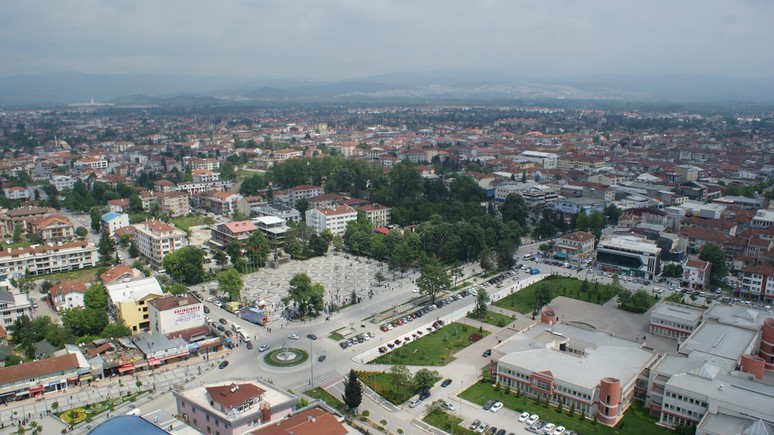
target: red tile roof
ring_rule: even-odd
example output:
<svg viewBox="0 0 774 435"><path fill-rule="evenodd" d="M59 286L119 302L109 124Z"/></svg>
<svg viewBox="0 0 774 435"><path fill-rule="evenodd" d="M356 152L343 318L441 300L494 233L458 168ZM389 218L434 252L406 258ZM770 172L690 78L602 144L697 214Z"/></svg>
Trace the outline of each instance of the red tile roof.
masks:
<svg viewBox="0 0 774 435"><path fill-rule="evenodd" d="M275 423L267 425L250 433L254 435L344 435L350 432L331 414L320 408L313 408L288 417Z"/></svg>
<svg viewBox="0 0 774 435"><path fill-rule="evenodd" d="M75 281L63 281L51 287L49 291L52 297L56 297L61 295L65 295L74 292L86 294L87 288L85 284L81 282Z"/></svg>
<svg viewBox="0 0 774 435"><path fill-rule="evenodd" d="M11 250L6 250L0 251L0 257L6 257L14 255L19 255L29 253L37 254L38 253L44 253L56 250L62 250L72 248L84 248L88 246L88 242L84 241L77 241L73 242L64 243L61 245L44 245L33 247L22 248Z"/></svg>
<svg viewBox="0 0 774 435"><path fill-rule="evenodd" d="M260 396L264 394L265 390L253 384L247 383L237 384L234 383L227 385L206 387L206 390L212 401L222 405L225 409L230 409L249 400Z"/></svg>
<svg viewBox="0 0 774 435"><path fill-rule="evenodd" d="M774 276L774 266L767 264L760 264L756 265L749 266L743 269L744 274L753 274L767 276L771 277Z"/></svg>
<svg viewBox="0 0 774 435"><path fill-rule="evenodd" d="M78 360L76 354L69 354L61 356L7 367L0 368L0 384L8 384L20 381L27 381L34 378L78 368L79 366Z"/></svg>
<svg viewBox="0 0 774 435"><path fill-rule="evenodd" d="M686 261L686 267L689 267L699 269L706 269L709 265L710 263L704 261L692 259L690 259Z"/></svg>
<svg viewBox="0 0 774 435"><path fill-rule="evenodd" d="M133 270L130 266L123 264L114 267L106 271L99 276L103 283L107 284L127 274L133 275Z"/></svg>
<svg viewBox="0 0 774 435"><path fill-rule="evenodd" d="M233 234L245 232L252 232L258 229L251 221L247 220L245 221L240 221L224 223L223 225Z"/></svg>

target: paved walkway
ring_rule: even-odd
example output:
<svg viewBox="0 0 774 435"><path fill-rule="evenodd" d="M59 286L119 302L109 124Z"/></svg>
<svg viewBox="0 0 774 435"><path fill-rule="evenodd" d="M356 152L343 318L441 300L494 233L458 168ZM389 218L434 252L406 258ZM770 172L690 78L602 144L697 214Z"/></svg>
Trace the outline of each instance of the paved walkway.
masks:
<svg viewBox="0 0 774 435"><path fill-rule="evenodd" d="M0 408L0 434L16 433L16 428L8 427L17 425L19 420L25 417L43 426L43 435L60 434L67 426L52 414L48 414L52 404L56 402L60 411L85 406L89 404L150 388L155 388L157 392L144 395L133 403L127 402L117 407L111 412L102 413L90 422L77 425L71 433L76 434L85 434L111 416L124 414L159 395L167 393L177 384L186 383L216 367L225 352L210 354L210 360L205 361L198 357L164 366L152 372L142 372L138 374L142 384L139 388L134 377L126 376L100 380L89 386L80 386L57 392L47 393L40 400L30 399L10 403Z"/></svg>

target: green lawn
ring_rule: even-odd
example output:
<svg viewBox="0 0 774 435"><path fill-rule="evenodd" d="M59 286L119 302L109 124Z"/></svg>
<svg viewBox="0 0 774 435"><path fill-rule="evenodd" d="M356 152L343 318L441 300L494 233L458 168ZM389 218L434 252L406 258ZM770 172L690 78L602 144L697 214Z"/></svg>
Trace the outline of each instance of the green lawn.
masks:
<svg viewBox="0 0 774 435"><path fill-rule="evenodd" d="M4 250L11 249L25 248L31 246L32 243L27 240L21 240L18 242L14 243L11 238L9 238L2 241L3 242L0 248Z"/></svg>
<svg viewBox="0 0 774 435"><path fill-rule="evenodd" d="M129 214L128 212L130 224L134 224L143 222L148 219L148 214L144 212L130 212Z"/></svg>
<svg viewBox="0 0 774 435"><path fill-rule="evenodd" d="M499 327L503 327L513 321L515 319L510 316L490 311L489 310L483 319L479 319L475 314L470 314L466 317Z"/></svg>
<svg viewBox="0 0 774 435"><path fill-rule="evenodd" d="M215 219L211 217L203 215L197 214L193 214L195 215L183 216L170 219L170 223L175 225L175 227L187 232L189 231L191 227L205 225L211 225L215 223Z"/></svg>
<svg viewBox="0 0 774 435"><path fill-rule="evenodd" d="M426 332L421 338L402 345L396 349L373 360L370 364L395 364L429 366L438 366L445 365L454 360L453 355L458 351L474 343L469 337L473 334L477 334L483 338L489 334L484 329L481 333L478 329L459 323L454 322L430 333Z"/></svg>
<svg viewBox="0 0 774 435"><path fill-rule="evenodd" d="M92 267L83 269L37 276L34 278L43 278L51 282L66 281L76 281L86 283L90 283L96 281L99 275L107 270L107 267Z"/></svg>
<svg viewBox="0 0 774 435"><path fill-rule="evenodd" d="M317 399L321 400L331 407L341 412L345 412L346 410L343 401L334 396L321 387L316 387L313 389L311 389L304 392L307 396Z"/></svg>
<svg viewBox="0 0 774 435"><path fill-rule="evenodd" d="M498 400L503 403L504 407L520 413L525 411L540 415L541 420L549 421L555 424L564 426L569 430L586 435L601 435L624 434L641 435L645 434L652 435L660 435L673 434L671 430L656 425L655 420L648 416L644 410L638 405L632 405L616 428L610 428L599 423L595 424L592 420L586 419L581 420L579 415L570 416L567 409L560 413L556 407L552 406L546 408L543 404L537 405L534 400L523 395L517 397L512 394L506 395L503 389L497 392L490 382L480 382L473 385L459 395L470 402L482 405L488 400Z"/></svg>
<svg viewBox="0 0 774 435"><path fill-rule="evenodd" d="M535 293L538 288L544 285L550 289L552 299L558 296L564 296L579 300L600 304L603 304L616 295L616 291L611 286L603 284L588 283L589 291L582 291L581 288L584 281L572 278L559 278L555 279L545 279L527 287L495 302L493 305L506 309L522 313L530 313L533 309L535 305Z"/></svg>
<svg viewBox="0 0 774 435"><path fill-rule="evenodd" d="M436 411L426 415L422 420L423 422L449 433L468 435L476 435L476 433L459 425L464 420L446 412L440 411Z"/></svg>
<svg viewBox="0 0 774 435"><path fill-rule="evenodd" d="M357 376L360 381L389 402L395 405L400 405L408 400L417 393L417 389L412 384L399 387L399 377L391 372L363 371L356 371ZM441 379L435 372L434 377L434 383L436 383Z"/></svg>

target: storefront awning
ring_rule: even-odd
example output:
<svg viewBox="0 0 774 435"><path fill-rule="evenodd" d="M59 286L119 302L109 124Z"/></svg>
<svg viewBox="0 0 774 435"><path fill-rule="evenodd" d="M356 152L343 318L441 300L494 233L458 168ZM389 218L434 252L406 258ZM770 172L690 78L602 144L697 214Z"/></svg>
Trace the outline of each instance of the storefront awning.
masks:
<svg viewBox="0 0 774 435"><path fill-rule="evenodd" d="M161 363L161 362L158 358L152 357L150 358L148 358L147 361L148 366L153 366L162 364Z"/></svg>
<svg viewBox="0 0 774 435"><path fill-rule="evenodd" d="M30 387L29 390L29 394L35 394L43 391L43 385L37 385L39 386Z"/></svg>
<svg viewBox="0 0 774 435"><path fill-rule="evenodd" d="M567 258L567 254L562 252L557 252L553 254L553 257L559 259L565 259Z"/></svg>

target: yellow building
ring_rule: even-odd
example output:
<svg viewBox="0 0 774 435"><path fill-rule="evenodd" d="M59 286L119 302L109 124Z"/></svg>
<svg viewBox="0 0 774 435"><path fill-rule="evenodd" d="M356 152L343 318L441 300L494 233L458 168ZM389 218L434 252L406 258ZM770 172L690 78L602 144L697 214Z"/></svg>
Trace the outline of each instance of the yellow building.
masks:
<svg viewBox="0 0 774 435"><path fill-rule="evenodd" d="M106 287L108 293L109 309L112 316L117 319L122 319L131 330L134 333L149 329L150 323L148 308L148 302L166 296L154 276L134 281L124 282L108 285Z"/></svg>

